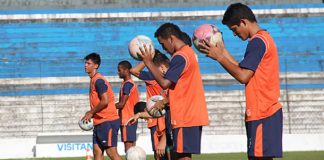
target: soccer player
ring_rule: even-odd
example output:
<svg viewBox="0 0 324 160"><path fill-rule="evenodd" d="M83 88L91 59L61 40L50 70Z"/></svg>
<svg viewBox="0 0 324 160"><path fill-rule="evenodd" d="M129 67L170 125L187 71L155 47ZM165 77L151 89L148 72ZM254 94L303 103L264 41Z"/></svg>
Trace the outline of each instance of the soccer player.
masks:
<svg viewBox="0 0 324 160"><path fill-rule="evenodd" d="M156 160L163 159L167 145L169 146L173 146L170 129L169 109L166 109L166 115L159 118L152 118L145 112L141 112L135 115L134 118L135 120L139 118L144 118L148 120L148 128L150 129L151 135L152 147L154 152L154 156ZM156 95L160 95L165 92L155 80L151 73L147 71L143 71L145 66L143 61L130 70L132 74L145 82L146 86L146 96L147 102L150 97ZM155 50L155 52L153 60L155 65L159 68L161 72L165 73L169 67L170 61L166 55L162 53L158 50ZM171 153L167 150L167 156L171 157Z"/></svg>
<svg viewBox="0 0 324 160"><path fill-rule="evenodd" d="M165 51L167 51L172 57L169 68L165 75L153 64L150 48L145 47L141 49L141 55L146 66L163 89L169 89L169 100L174 146L174 150L178 159L191 159L193 154L200 154L201 143L202 127L209 124L207 108L204 92L202 80L196 54L191 47L182 40L182 32L177 25L170 23L165 23L159 27L155 33L155 36Z"/></svg>
<svg viewBox="0 0 324 160"><path fill-rule="evenodd" d="M130 122L136 121L140 118L145 119L156 119L156 124L152 130L151 135L152 145L154 153L154 156L155 160L171 160L171 153L168 148L173 146L171 145L168 136L167 131L168 129L166 120L167 121L171 119L166 118L168 114L167 112L166 115L158 118L152 118L143 108L143 110L135 114L129 121ZM169 130L171 126L172 125L170 125Z"/></svg>
<svg viewBox="0 0 324 160"><path fill-rule="evenodd" d="M110 85L106 78L103 77L98 71L101 62L100 55L95 53L91 53L84 58L85 64L85 71L89 76L91 78L90 83L90 90L89 94L90 100L90 111L86 112L82 120L89 121L92 117L94 122L93 139L93 152L95 160L100 160L104 159L104 150L107 154L112 160L121 160L121 158L117 151L117 146L118 132L120 124L120 120L118 115L116 109L114 101L114 94Z"/></svg>
<svg viewBox="0 0 324 160"><path fill-rule="evenodd" d="M129 148L136 145L136 138L137 122L134 122L134 123L130 125L126 125L128 120L132 117L134 116L134 108L135 104L139 101L139 94L137 86L131 77L130 70L132 67L129 61L121 61L118 65L118 73L119 77L123 79L123 82L121 84L119 97L119 101L120 102L116 103L116 107L119 111L119 115L121 118L121 138L124 143L125 149L125 154Z"/></svg>
<svg viewBox="0 0 324 160"><path fill-rule="evenodd" d="M276 157L282 157L282 129L283 125L282 118L282 105L278 100L280 96L279 65L276 45L270 34L259 26L255 17L251 9L245 5L240 3L230 4L225 13L222 22L222 23L232 30L233 34L243 40L248 40L248 42L243 60L239 63L237 63L224 46L224 44L217 44L213 46L206 41L203 45L203 50L207 55L209 57L217 61L236 79L241 83L245 84L246 106L246 111L245 115L248 151L248 155L249 159L271 159Z"/></svg>

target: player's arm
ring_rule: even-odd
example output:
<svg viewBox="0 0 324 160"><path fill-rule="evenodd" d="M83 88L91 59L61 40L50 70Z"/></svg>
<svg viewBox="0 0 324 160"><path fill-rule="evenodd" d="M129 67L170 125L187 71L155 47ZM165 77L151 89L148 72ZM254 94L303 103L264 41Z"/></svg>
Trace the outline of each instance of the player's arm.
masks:
<svg viewBox="0 0 324 160"><path fill-rule="evenodd" d="M123 94L120 98L119 102L115 104L117 109L123 109L123 108L125 105L127 101L129 96L125 94Z"/></svg>
<svg viewBox="0 0 324 160"><path fill-rule="evenodd" d="M98 93L100 101L97 106L93 107L90 111L86 112L85 116L82 119L87 121L91 119L93 116L95 114L100 111L106 107L107 107L108 103L108 96L107 91L108 87L102 79L98 79L95 83L95 86L96 90Z"/></svg>
<svg viewBox="0 0 324 160"><path fill-rule="evenodd" d="M172 84L172 82L164 77L163 73L159 71L158 67L155 66L153 62L153 57L151 55L152 52L151 51L152 48L147 48L145 45L144 48L140 47L141 54L140 54L146 67L147 67L152 74L154 78L163 89L165 89L169 88Z"/></svg>
<svg viewBox="0 0 324 160"><path fill-rule="evenodd" d="M144 62L146 66L150 71L152 74L154 78L161 87L161 88L165 89L169 88L172 84L173 83L169 80L163 77L164 76L162 72L159 71L157 67L156 67L152 61L146 61Z"/></svg>
<svg viewBox="0 0 324 160"><path fill-rule="evenodd" d="M145 66L144 62L141 62L134 67L130 69L131 74L137 77L138 79L139 77L141 72L144 68Z"/></svg>
<svg viewBox="0 0 324 160"><path fill-rule="evenodd" d="M122 87L123 93L120 98L118 103L115 104L117 109L123 109L123 108L125 105L128 99L132 88L133 88L133 84L129 82L126 82L123 87L123 89Z"/></svg>
<svg viewBox="0 0 324 160"><path fill-rule="evenodd" d="M136 121L140 118L142 119L153 118L146 112L139 112L136 114L127 121L126 125L130 124Z"/></svg>
<svg viewBox="0 0 324 160"><path fill-rule="evenodd" d="M132 117L136 122L140 117L142 119L153 118L145 111L143 112L139 112Z"/></svg>
<svg viewBox="0 0 324 160"><path fill-rule="evenodd" d="M230 74L238 81L243 84L247 84L252 76L253 76L254 72L251 70L242 68L237 65L233 64L228 58L225 57L218 60L217 60L229 74Z"/></svg>
<svg viewBox="0 0 324 160"><path fill-rule="evenodd" d="M245 84L249 82L250 78L254 75L254 71L253 70L240 67L239 65L224 46L222 43L217 43L216 46L212 46L208 41L204 41L204 44L202 44L202 47L201 51L207 54L207 56L219 62L228 73L232 75L235 79L239 81L240 83Z"/></svg>
<svg viewBox="0 0 324 160"><path fill-rule="evenodd" d="M157 133L159 138L160 136L160 140L157 146L156 150L157 154L161 157L164 156L166 147L166 127L165 123L166 124L165 120L166 120L164 116L162 119L157 119Z"/></svg>
<svg viewBox="0 0 324 160"><path fill-rule="evenodd" d="M224 47L223 55L232 63L236 65L240 65L239 64L235 59L229 52L229 51Z"/></svg>
<svg viewBox="0 0 324 160"><path fill-rule="evenodd" d="M136 114L137 117L142 119L153 118L146 112L140 112Z"/></svg>
<svg viewBox="0 0 324 160"><path fill-rule="evenodd" d="M157 146L157 147L156 151L159 156L162 157L164 156L166 147L166 136L165 132L164 132Z"/></svg>

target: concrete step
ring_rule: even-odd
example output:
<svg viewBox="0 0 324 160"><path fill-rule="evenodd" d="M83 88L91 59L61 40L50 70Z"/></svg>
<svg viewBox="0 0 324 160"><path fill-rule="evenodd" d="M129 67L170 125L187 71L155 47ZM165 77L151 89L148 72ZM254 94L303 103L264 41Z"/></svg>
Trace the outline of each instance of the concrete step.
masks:
<svg viewBox="0 0 324 160"><path fill-rule="evenodd" d="M18 127L10 126L6 126L0 127L0 131L1 133L4 132L26 132L24 131L29 132L42 132L42 126L40 125L22 125Z"/></svg>
<svg viewBox="0 0 324 160"><path fill-rule="evenodd" d="M42 121L39 119L25 119L21 120L18 120L12 121L9 123L5 123L3 122L7 122L9 121L4 121L1 123L0 124L0 130L4 130L4 129L9 127L10 128L16 128L28 126L40 126L42 125Z"/></svg>
<svg viewBox="0 0 324 160"><path fill-rule="evenodd" d="M1 131L1 137L4 138L35 138L37 135L38 134L42 132L43 131L36 131L38 130L32 131L7 131L3 130L5 131Z"/></svg>
<svg viewBox="0 0 324 160"><path fill-rule="evenodd" d="M3 137L14 135L23 137L28 136L33 136L33 134L47 131L52 132L59 132L80 131L79 127L77 123L79 119L89 108L88 94L76 94L74 95L53 95L33 96L11 97L0 97L0 121L6 122L10 119L14 119L10 124L6 123L0 123L0 135ZM319 132L323 131L324 125L324 113L323 100L324 90L319 89L317 90L289 90L289 99L296 99L293 101L282 101L283 107L283 112L284 132L298 132L302 133ZM245 101L243 91L206 92L206 96L210 122L209 126L204 127L204 133L219 134L244 134L245 130L244 123ZM138 126L137 134L149 134L149 130L145 121L141 120ZM141 98L145 100L145 93L141 93ZM118 94L115 94L115 100L118 100ZM290 112L288 115L288 103ZM286 98L284 93L281 97Z"/></svg>

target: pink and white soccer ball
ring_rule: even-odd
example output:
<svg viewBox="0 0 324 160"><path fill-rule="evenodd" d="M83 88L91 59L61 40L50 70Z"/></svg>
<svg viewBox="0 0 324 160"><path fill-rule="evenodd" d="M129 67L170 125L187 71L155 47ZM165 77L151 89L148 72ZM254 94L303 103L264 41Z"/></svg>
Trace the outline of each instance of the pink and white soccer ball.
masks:
<svg viewBox="0 0 324 160"><path fill-rule="evenodd" d="M215 44L223 41L223 40L221 31L215 26L211 24L204 24L200 26L194 31L194 32L192 40L195 47L199 52L201 47L201 45L199 44L203 43L203 40L205 40L209 42L213 45L217 45Z"/></svg>
<svg viewBox="0 0 324 160"><path fill-rule="evenodd" d="M130 148L129 148L126 153L126 160L146 160L146 153L143 148L142 148L138 146L134 146Z"/></svg>
<svg viewBox="0 0 324 160"><path fill-rule="evenodd" d="M135 59L141 61L139 60L143 60L142 59L139 54L140 54L140 49L138 48L146 46L147 47L151 47L151 51L154 52L154 48L153 41L148 37L144 35L138 35L129 42L128 49L131 56Z"/></svg>
<svg viewBox="0 0 324 160"><path fill-rule="evenodd" d="M146 105L147 112L148 111L150 111L153 107L157 101L165 99L164 98L164 97L160 95L156 95L151 97L150 97L147 102ZM157 118L163 116L165 114L165 110L164 109L160 111L154 113L148 112L149 115L155 118Z"/></svg>

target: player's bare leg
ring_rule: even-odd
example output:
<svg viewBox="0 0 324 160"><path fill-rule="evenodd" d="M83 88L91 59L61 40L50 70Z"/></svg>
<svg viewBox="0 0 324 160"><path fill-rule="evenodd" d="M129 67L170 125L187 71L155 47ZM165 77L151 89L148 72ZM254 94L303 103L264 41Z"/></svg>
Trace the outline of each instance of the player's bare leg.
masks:
<svg viewBox="0 0 324 160"><path fill-rule="evenodd" d="M188 153L177 153L176 155L176 159L179 160L191 160L192 158L192 154Z"/></svg>
<svg viewBox="0 0 324 160"><path fill-rule="evenodd" d="M124 142L125 148L125 153L126 153L128 149L136 145L136 142Z"/></svg>
<svg viewBox="0 0 324 160"><path fill-rule="evenodd" d="M106 149L106 152L110 159L113 160L122 160L121 156L118 154L117 147L108 147L110 148Z"/></svg>
<svg viewBox="0 0 324 160"><path fill-rule="evenodd" d="M102 153L104 153L101 149L98 144L94 144L93 149L94 160L103 160L104 158L104 154Z"/></svg>

